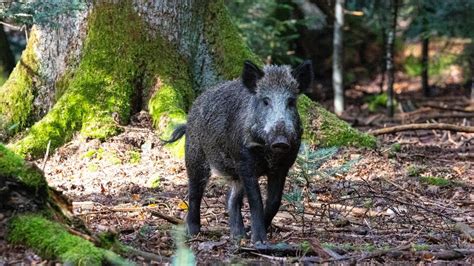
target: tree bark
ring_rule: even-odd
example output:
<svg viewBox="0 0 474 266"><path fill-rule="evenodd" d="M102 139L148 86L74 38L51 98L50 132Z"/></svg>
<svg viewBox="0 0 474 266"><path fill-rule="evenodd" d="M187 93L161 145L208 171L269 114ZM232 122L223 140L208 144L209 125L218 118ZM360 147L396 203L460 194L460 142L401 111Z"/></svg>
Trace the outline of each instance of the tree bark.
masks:
<svg viewBox="0 0 474 266"><path fill-rule="evenodd" d="M429 37L425 37L422 41L422 86L423 92L426 97L429 97L431 93L430 91L429 82L429 77L428 73L429 67Z"/></svg>
<svg viewBox="0 0 474 266"><path fill-rule="evenodd" d="M393 117L394 113L394 92L393 87L395 78L394 59L394 48L397 23L398 7L398 0L391 0L391 23L388 29L387 37L386 58L386 62L387 66L386 67L388 76L387 85L387 91L388 99L387 103L388 115L389 117Z"/></svg>
<svg viewBox="0 0 474 266"><path fill-rule="evenodd" d="M424 37L422 41L422 62L421 60L422 68L422 89L425 97L427 97L431 96L431 91L429 85L429 73L428 75L429 68L429 37Z"/></svg>
<svg viewBox="0 0 474 266"><path fill-rule="evenodd" d="M335 14L333 44L333 77L334 99L334 109L336 114L340 115L344 110L344 95L343 72L343 38L344 16L344 8L345 0L337 0L335 7Z"/></svg>
<svg viewBox="0 0 474 266"><path fill-rule="evenodd" d="M15 66L15 59L13 54L10 48L8 39L6 34L3 26L4 25L0 26L0 63L2 67L3 75L8 76Z"/></svg>

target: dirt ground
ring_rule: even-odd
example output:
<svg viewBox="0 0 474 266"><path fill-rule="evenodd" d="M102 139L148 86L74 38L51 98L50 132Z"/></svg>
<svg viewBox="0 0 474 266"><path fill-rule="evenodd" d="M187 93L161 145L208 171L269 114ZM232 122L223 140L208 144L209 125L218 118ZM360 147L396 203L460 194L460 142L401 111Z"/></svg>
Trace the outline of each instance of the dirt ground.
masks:
<svg viewBox="0 0 474 266"><path fill-rule="evenodd" d="M380 146L375 150L349 148L337 149L317 149L305 146L288 179L282 206L274 220L269 241L273 246L257 250L246 238L238 243L230 239L225 208L226 183L217 177L213 177L207 188L202 208L203 232L197 237L186 241L200 262L269 262L273 263L318 262L355 262L370 261L374 263L403 262L451 262L474 265L474 134L458 133L426 130L402 132L379 137ZM44 171L50 185L61 191L72 200L74 211L93 233L112 232L126 245L157 255L153 260L145 254L130 256L131 260L141 264L167 262L174 253L177 228L174 224L186 216L187 181L183 159L172 158L152 130L149 116L142 112L132 119L131 125L124 127L124 132L104 142L77 137L53 153L44 164L42 159L36 162ZM362 130L417 121L444 122L474 126L474 118L460 118L459 112L448 108L470 108L462 90L446 90L427 100L414 93L399 97L401 110L393 120L380 113L370 113L360 100L364 92L353 89L349 94L350 106L344 117ZM47 262L30 251L10 246L0 236L0 264L27 264ZM243 210L246 227L250 224L248 203ZM436 114L453 114L453 117L431 118ZM405 104L417 106L412 110L403 110ZM261 183L263 192L266 179L262 178ZM446 109L437 108L432 105L442 106Z"/></svg>

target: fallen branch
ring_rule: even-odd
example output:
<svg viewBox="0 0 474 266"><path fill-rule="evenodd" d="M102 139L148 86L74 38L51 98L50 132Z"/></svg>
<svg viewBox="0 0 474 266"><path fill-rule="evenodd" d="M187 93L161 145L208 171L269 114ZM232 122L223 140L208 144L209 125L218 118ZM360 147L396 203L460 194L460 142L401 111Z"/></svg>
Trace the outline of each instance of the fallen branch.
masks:
<svg viewBox="0 0 474 266"><path fill-rule="evenodd" d="M323 207L334 209L341 211L348 212L352 213L354 217L375 217L387 215L387 213L382 211L375 211L365 208L358 207L347 205L338 204L330 203L314 203L310 202L309 205L314 208L325 208Z"/></svg>
<svg viewBox="0 0 474 266"><path fill-rule="evenodd" d="M437 114L416 115L411 115L409 114L398 117L392 120L401 121L422 121L434 119L439 119L460 118L474 118L474 113L435 113Z"/></svg>
<svg viewBox="0 0 474 266"><path fill-rule="evenodd" d="M430 260L430 261L435 259L440 260L453 260L462 259L468 256L472 256L474 254L474 250L464 249L455 249L451 250L431 251L418 251L414 252L410 251L392 251L386 254L387 256L395 258L405 257L410 258L416 257L425 260Z"/></svg>
<svg viewBox="0 0 474 266"><path fill-rule="evenodd" d="M310 249L309 251L305 252L300 246L296 245L289 244L283 243L279 243L278 245L270 244L261 244L260 246L252 247L247 247L241 246L239 249L240 252L255 253L267 255L273 255L271 256L281 257L285 256L286 257L299 256L303 254L308 255L318 255L316 251Z"/></svg>
<svg viewBox="0 0 474 266"><path fill-rule="evenodd" d="M287 262L287 258L285 257L279 257L267 255L259 253L253 252L249 252L252 254L269 260L276 261L283 263Z"/></svg>
<svg viewBox="0 0 474 266"><path fill-rule="evenodd" d="M451 107L447 107L434 104L432 104L427 103L423 104L424 107L428 107L436 109L445 110L454 111L470 113L474 112L474 110L461 108Z"/></svg>
<svg viewBox="0 0 474 266"><path fill-rule="evenodd" d="M161 263L169 262L170 260L171 259L167 257L163 257L159 255L151 253L136 249L130 246L123 245L122 248L126 252L123 252L127 255L130 255L139 256L145 259L146 260Z"/></svg>
<svg viewBox="0 0 474 266"><path fill-rule="evenodd" d="M452 131L461 132L474 133L474 126L462 126L450 124L440 123L427 124L425 123L421 123L419 124L410 124L390 127L379 129L373 130L368 133L375 135L379 135L388 134L405 131L420 130L448 130Z"/></svg>
<svg viewBox="0 0 474 266"><path fill-rule="evenodd" d="M171 223L176 225L183 224L184 222L184 221L178 218L170 216L160 213L156 211L151 211L151 214L158 217L163 219Z"/></svg>

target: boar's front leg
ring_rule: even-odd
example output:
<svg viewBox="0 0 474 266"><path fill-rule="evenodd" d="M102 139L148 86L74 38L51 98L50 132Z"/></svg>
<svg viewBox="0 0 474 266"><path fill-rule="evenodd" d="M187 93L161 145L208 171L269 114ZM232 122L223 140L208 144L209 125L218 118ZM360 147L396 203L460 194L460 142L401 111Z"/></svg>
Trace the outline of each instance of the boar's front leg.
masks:
<svg viewBox="0 0 474 266"><path fill-rule="evenodd" d="M266 242L266 229L264 225L263 212L263 204L259 186L258 182L258 178L256 175L255 163L256 161L252 153L245 148L241 150L241 159L239 167L239 175L243 183L245 192L247 196L250 207L251 217L251 228L252 234L251 239L253 243L262 242Z"/></svg>
<svg viewBox="0 0 474 266"><path fill-rule="evenodd" d="M268 174L267 187L267 197L266 201L264 214L265 228L268 230L274 217L278 211L280 206L286 177L288 170L279 170Z"/></svg>
<svg viewBox="0 0 474 266"><path fill-rule="evenodd" d="M228 197L228 201L229 223L231 234L233 237L237 239L245 235L245 230L241 210L243 203L244 192L244 188L242 182L238 179L231 181L230 189Z"/></svg>

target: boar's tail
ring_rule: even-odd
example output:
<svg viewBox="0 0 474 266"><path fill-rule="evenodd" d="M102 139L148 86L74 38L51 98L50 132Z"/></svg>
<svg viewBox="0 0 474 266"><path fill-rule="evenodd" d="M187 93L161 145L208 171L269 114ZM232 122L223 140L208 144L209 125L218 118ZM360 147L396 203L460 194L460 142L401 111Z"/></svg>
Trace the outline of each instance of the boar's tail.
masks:
<svg viewBox="0 0 474 266"><path fill-rule="evenodd" d="M174 130L170 138L171 139L165 140L160 140L165 144L167 144L172 143L178 140L185 134L186 128L186 124L180 124L182 125L178 125Z"/></svg>

